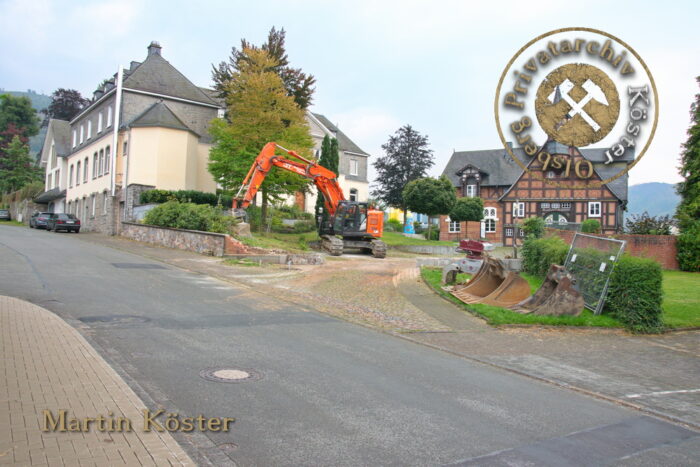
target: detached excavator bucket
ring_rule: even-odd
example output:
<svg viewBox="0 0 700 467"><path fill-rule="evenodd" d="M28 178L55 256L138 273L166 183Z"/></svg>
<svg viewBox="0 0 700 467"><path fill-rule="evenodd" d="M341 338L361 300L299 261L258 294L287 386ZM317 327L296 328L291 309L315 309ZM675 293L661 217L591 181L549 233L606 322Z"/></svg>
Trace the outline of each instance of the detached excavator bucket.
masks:
<svg viewBox="0 0 700 467"><path fill-rule="evenodd" d="M500 261L486 257L479 272L463 287L456 286L451 293L465 303L472 304L480 303L502 307L508 307L521 301L530 295L530 285L516 272L505 272L503 265Z"/></svg>
<svg viewBox="0 0 700 467"><path fill-rule="evenodd" d="M582 311L584 307L584 300L579 291L574 288L575 281L571 274L562 266L552 264L542 285L535 294L523 301L511 307L512 310L520 313L542 315L565 315L578 316Z"/></svg>

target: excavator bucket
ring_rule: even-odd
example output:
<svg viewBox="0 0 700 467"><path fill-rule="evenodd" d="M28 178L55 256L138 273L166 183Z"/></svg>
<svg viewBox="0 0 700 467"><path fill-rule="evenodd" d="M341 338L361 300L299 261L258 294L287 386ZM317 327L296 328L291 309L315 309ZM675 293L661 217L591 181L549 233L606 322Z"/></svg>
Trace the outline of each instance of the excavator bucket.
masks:
<svg viewBox="0 0 700 467"><path fill-rule="evenodd" d="M575 281L572 275L562 266L552 264L542 285L534 295L511 307L513 311L525 314L548 315L565 315L578 316L582 311L584 307L584 300L579 291L574 288Z"/></svg>
<svg viewBox="0 0 700 467"><path fill-rule="evenodd" d="M499 260L486 257L479 272L468 282L462 286L456 286L451 293L464 302L470 304L480 303L502 307L508 307L520 302L531 294L529 284L516 272L505 272L503 265Z"/></svg>

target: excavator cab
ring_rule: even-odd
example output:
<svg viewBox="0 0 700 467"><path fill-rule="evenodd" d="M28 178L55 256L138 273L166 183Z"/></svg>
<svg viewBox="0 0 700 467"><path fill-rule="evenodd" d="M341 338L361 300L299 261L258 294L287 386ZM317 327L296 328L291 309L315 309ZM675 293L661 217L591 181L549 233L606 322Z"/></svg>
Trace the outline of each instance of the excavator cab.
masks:
<svg viewBox="0 0 700 467"><path fill-rule="evenodd" d="M383 227L383 212L374 210L369 207L367 202L342 201L339 202L334 216L327 222L321 224L320 235L339 235L345 238L381 238Z"/></svg>

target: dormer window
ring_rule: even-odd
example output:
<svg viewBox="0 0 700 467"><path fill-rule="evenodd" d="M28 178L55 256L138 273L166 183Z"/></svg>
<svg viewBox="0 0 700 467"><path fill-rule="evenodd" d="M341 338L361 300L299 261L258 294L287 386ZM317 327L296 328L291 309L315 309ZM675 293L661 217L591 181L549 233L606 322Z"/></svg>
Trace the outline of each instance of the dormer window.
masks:
<svg viewBox="0 0 700 467"><path fill-rule="evenodd" d="M476 197L477 189L477 185L475 184L468 184L470 185L466 185L465 196L468 197Z"/></svg>

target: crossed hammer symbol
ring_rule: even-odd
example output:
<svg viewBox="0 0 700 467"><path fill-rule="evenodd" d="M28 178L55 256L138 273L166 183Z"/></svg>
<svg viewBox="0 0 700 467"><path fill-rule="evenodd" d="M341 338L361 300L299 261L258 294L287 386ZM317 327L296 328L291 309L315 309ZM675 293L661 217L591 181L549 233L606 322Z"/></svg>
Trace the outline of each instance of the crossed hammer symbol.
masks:
<svg viewBox="0 0 700 467"><path fill-rule="evenodd" d="M563 101L564 100L572 107L568 114L568 118L572 118L577 114L596 131L600 130L600 126L583 108L589 101L594 100L608 106L607 98L601 88L588 78L581 86L588 93L578 103L568 94L575 86L567 77L561 84L557 86L553 92L548 96L548 100L554 104L557 100L557 88Z"/></svg>

